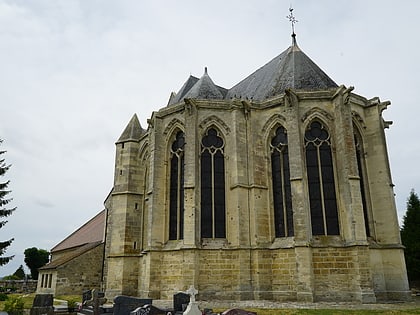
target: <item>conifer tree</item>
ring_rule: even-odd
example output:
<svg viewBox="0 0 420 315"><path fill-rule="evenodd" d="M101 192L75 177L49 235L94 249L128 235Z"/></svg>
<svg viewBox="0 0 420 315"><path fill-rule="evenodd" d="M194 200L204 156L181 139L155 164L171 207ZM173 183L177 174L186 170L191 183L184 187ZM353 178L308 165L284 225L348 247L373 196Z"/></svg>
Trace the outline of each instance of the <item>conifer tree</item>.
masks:
<svg viewBox="0 0 420 315"><path fill-rule="evenodd" d="M405 255L407 270L408 277L410 282L415 281L420 281L420 201L418 195L412 190L407 201L407 210L405 215L403 219L403 225L401 229L401 235L402 243L405 247Z"/></svg>
<svg viewBox="0 0 420 315"><path fill-rule="evenodd" d="M11 209L6 207L12 199L6 197L11 191L7 189L10 182L9 180L4 182L0 181L0 219L5 218L9 216L13 213L16 208ZM14 239L13 238L6 241L0 241L0 266L7 264L14 256L9 256L3 257L7 248L12 243ZM4 176L4 175L11 166L6 164L4 159L2 159L2 155L7 151L0 151L0 177ZM8 222L3 220L0 223L0 228L4 226ZM0 145L3 141L0 138Z"/></svg>

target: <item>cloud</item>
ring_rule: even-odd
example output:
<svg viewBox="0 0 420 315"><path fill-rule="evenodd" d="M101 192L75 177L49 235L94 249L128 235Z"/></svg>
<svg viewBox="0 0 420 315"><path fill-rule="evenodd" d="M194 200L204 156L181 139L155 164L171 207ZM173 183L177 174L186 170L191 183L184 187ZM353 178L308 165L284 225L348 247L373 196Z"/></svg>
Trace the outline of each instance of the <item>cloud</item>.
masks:
<svg viewBox="0 0 420 315"><path fill-rule="evenodd" d="M11 180L12 197L18 209L0 231L0 239L16 238L9 252L22 253L24 249L32 246L49 249L102 209L113 182L114 144L133 114L137 113L144 128L153 111L165 106L171 92L179 89L190 74L201 76L206 65L215 84L230 88L291 45L290 26L286 18L289 5L273 0L263 1L199 1L187 0L173 1L45 0L0 0L0 138L5 139L1 149L7 150L6 160L13 165L7 175ZM396 18L402 4L394 1L352 1L351 6L338 1L301 1L293 3L298 21L296 28L298 44L336 83L355 86L354 92L369 98L378 96L383 100L391 100L392 104L383 114L386 120L393 120L394 124L386 132L400 218L411 188L419 189L420 183L416 168L420 150L415 120L420 114L417 98L420 67L418 59L419 44L416 40L420 22L416 17L420 4L414 1L404 3L404 18ZM2 267L0 275L14 272L22 262L18 255L12 265Z"/></svg>

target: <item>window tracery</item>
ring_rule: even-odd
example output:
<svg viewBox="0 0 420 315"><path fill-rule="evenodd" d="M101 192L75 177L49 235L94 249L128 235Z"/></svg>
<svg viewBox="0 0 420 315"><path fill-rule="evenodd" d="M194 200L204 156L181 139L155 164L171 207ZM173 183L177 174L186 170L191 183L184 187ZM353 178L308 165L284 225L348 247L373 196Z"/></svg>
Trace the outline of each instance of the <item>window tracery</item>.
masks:
<svg viewBox="0 0 420 315"><path fill-rule="evenodd" d="M274 207L274 213L275 235L277 237L286 237L294 235L292 202L291 191L290 176L289 161L288 146L287 131L283 126L278 127L274 136L271 140L270 146L271 156L272 180L272 188Z"/></svg>
<svg viewBox="0 0 420 315"><path fill-rule="evenodd" d="M339 235L339 225L334 174L334 169L331 148L331 140L329 132L321 122L317 121L313 121L308 127L305 133L305 145L306 165L308 182L310 206L312 230L312 235Z"/></svg>
<svg viewBox="0 0 420 315"><path fill-rule="evenodd" d="M224 141L218 134L217 129L210 128L203 137L201 143L201 238L226 238L225 200L225 174L224 151Z"/></svg>
<svg viewBox="0 0 420 315"><path fill-rule="evenodd" d="M169 203L169 240L176 240L183 239L184 211L184 151L185 141L183 132L179 131L176 135L171 147L170 154L170 185L169 192L170 190Z"/></svg>

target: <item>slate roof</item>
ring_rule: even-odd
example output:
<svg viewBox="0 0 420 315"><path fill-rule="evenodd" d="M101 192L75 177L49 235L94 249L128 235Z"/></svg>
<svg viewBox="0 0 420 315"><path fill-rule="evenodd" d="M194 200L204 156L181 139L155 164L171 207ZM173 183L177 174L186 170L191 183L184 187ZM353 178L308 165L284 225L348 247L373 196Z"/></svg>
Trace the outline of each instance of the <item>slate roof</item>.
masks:
<svg viewBox="0 0 420 315"><path fill-rule="evenodd" d="M289 88L307 90L314 90L334 88L339 86L330 78L300 49L295 42L293 45L259 69L230 89L227 94L226 98L246 98L256 100L263 100L282 93Z"/></svg>
<svg viewBox="0 0 420 315"><path fill-rule="evenodd" d="M205 69L204 75L199 79L191 75L177 94L172 95L167 106L178 103L185 98L210 99L219 99L244 98L256 100L263 100L282 93L288 88L304 90L316 90L334 88L339 86L319 67L298 47L295 37L293 35L293 44L279 55L228 90L222 87L215 85Z"/></svg>
<svg viewBox="0 0 420 315"><path fill-rule="evenodd" d="M66 238L51 249L51 253L76 247L99 242L104 242L105 215L106 216L105 210L103 210L86 223L71 234Z"/></svg>
<svg viewBox="0 0 420 315"><path fill-rule="evenodd" d="M138 141L144 133L145 132L142 128L136 114L134 114L130 121L124 130L117 142L117 143L129 141Z"/></svg>
<svg viewBox="0 0 420 315"><path fill-rule="evenodd" d="M88 243L83 245L79 247L78 247L70 252L64 254L64 255L54 259L43 267L39 268L41 270L53 269L63 265L77 257L102 244L102 241L96 241L98 242Z"/></svg>
<svg viewBox="0 0 420 315"><path fill-rule="evenodd" d="M180 90L175 96L171 98L168 105L176 104L181 101L185 98L208 99L224 99L225 96L228 90L222 87L216 85L212 80L208 74L206 67L205 71L202 77L199 79L193 76L189 77Z"/></svg>

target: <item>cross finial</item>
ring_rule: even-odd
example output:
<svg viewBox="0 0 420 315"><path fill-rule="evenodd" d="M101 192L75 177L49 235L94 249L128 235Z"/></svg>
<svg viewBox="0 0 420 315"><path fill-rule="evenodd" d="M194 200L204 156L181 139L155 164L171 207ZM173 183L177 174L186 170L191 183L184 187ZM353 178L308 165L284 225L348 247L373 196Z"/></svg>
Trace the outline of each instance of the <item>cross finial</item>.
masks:
<svg viewBox="0 0 420 315"><path fill-rule="evenodd" d="M293 37L293 41L295 44L295 38L296 36L294 28L294 24L298 22L293 14L293 10L294 10L291 6L289 9L290 14L287 17L291 23L292 29L292 34L291 36Z"/></svg>
<svg viewBox="0 0 420 315"><path fill-rule="evenodd" d="M185 292L189 295L190 295L190 302L195 302L195 297L198 293L198 291L192 284L189 289Z"/></svg>

